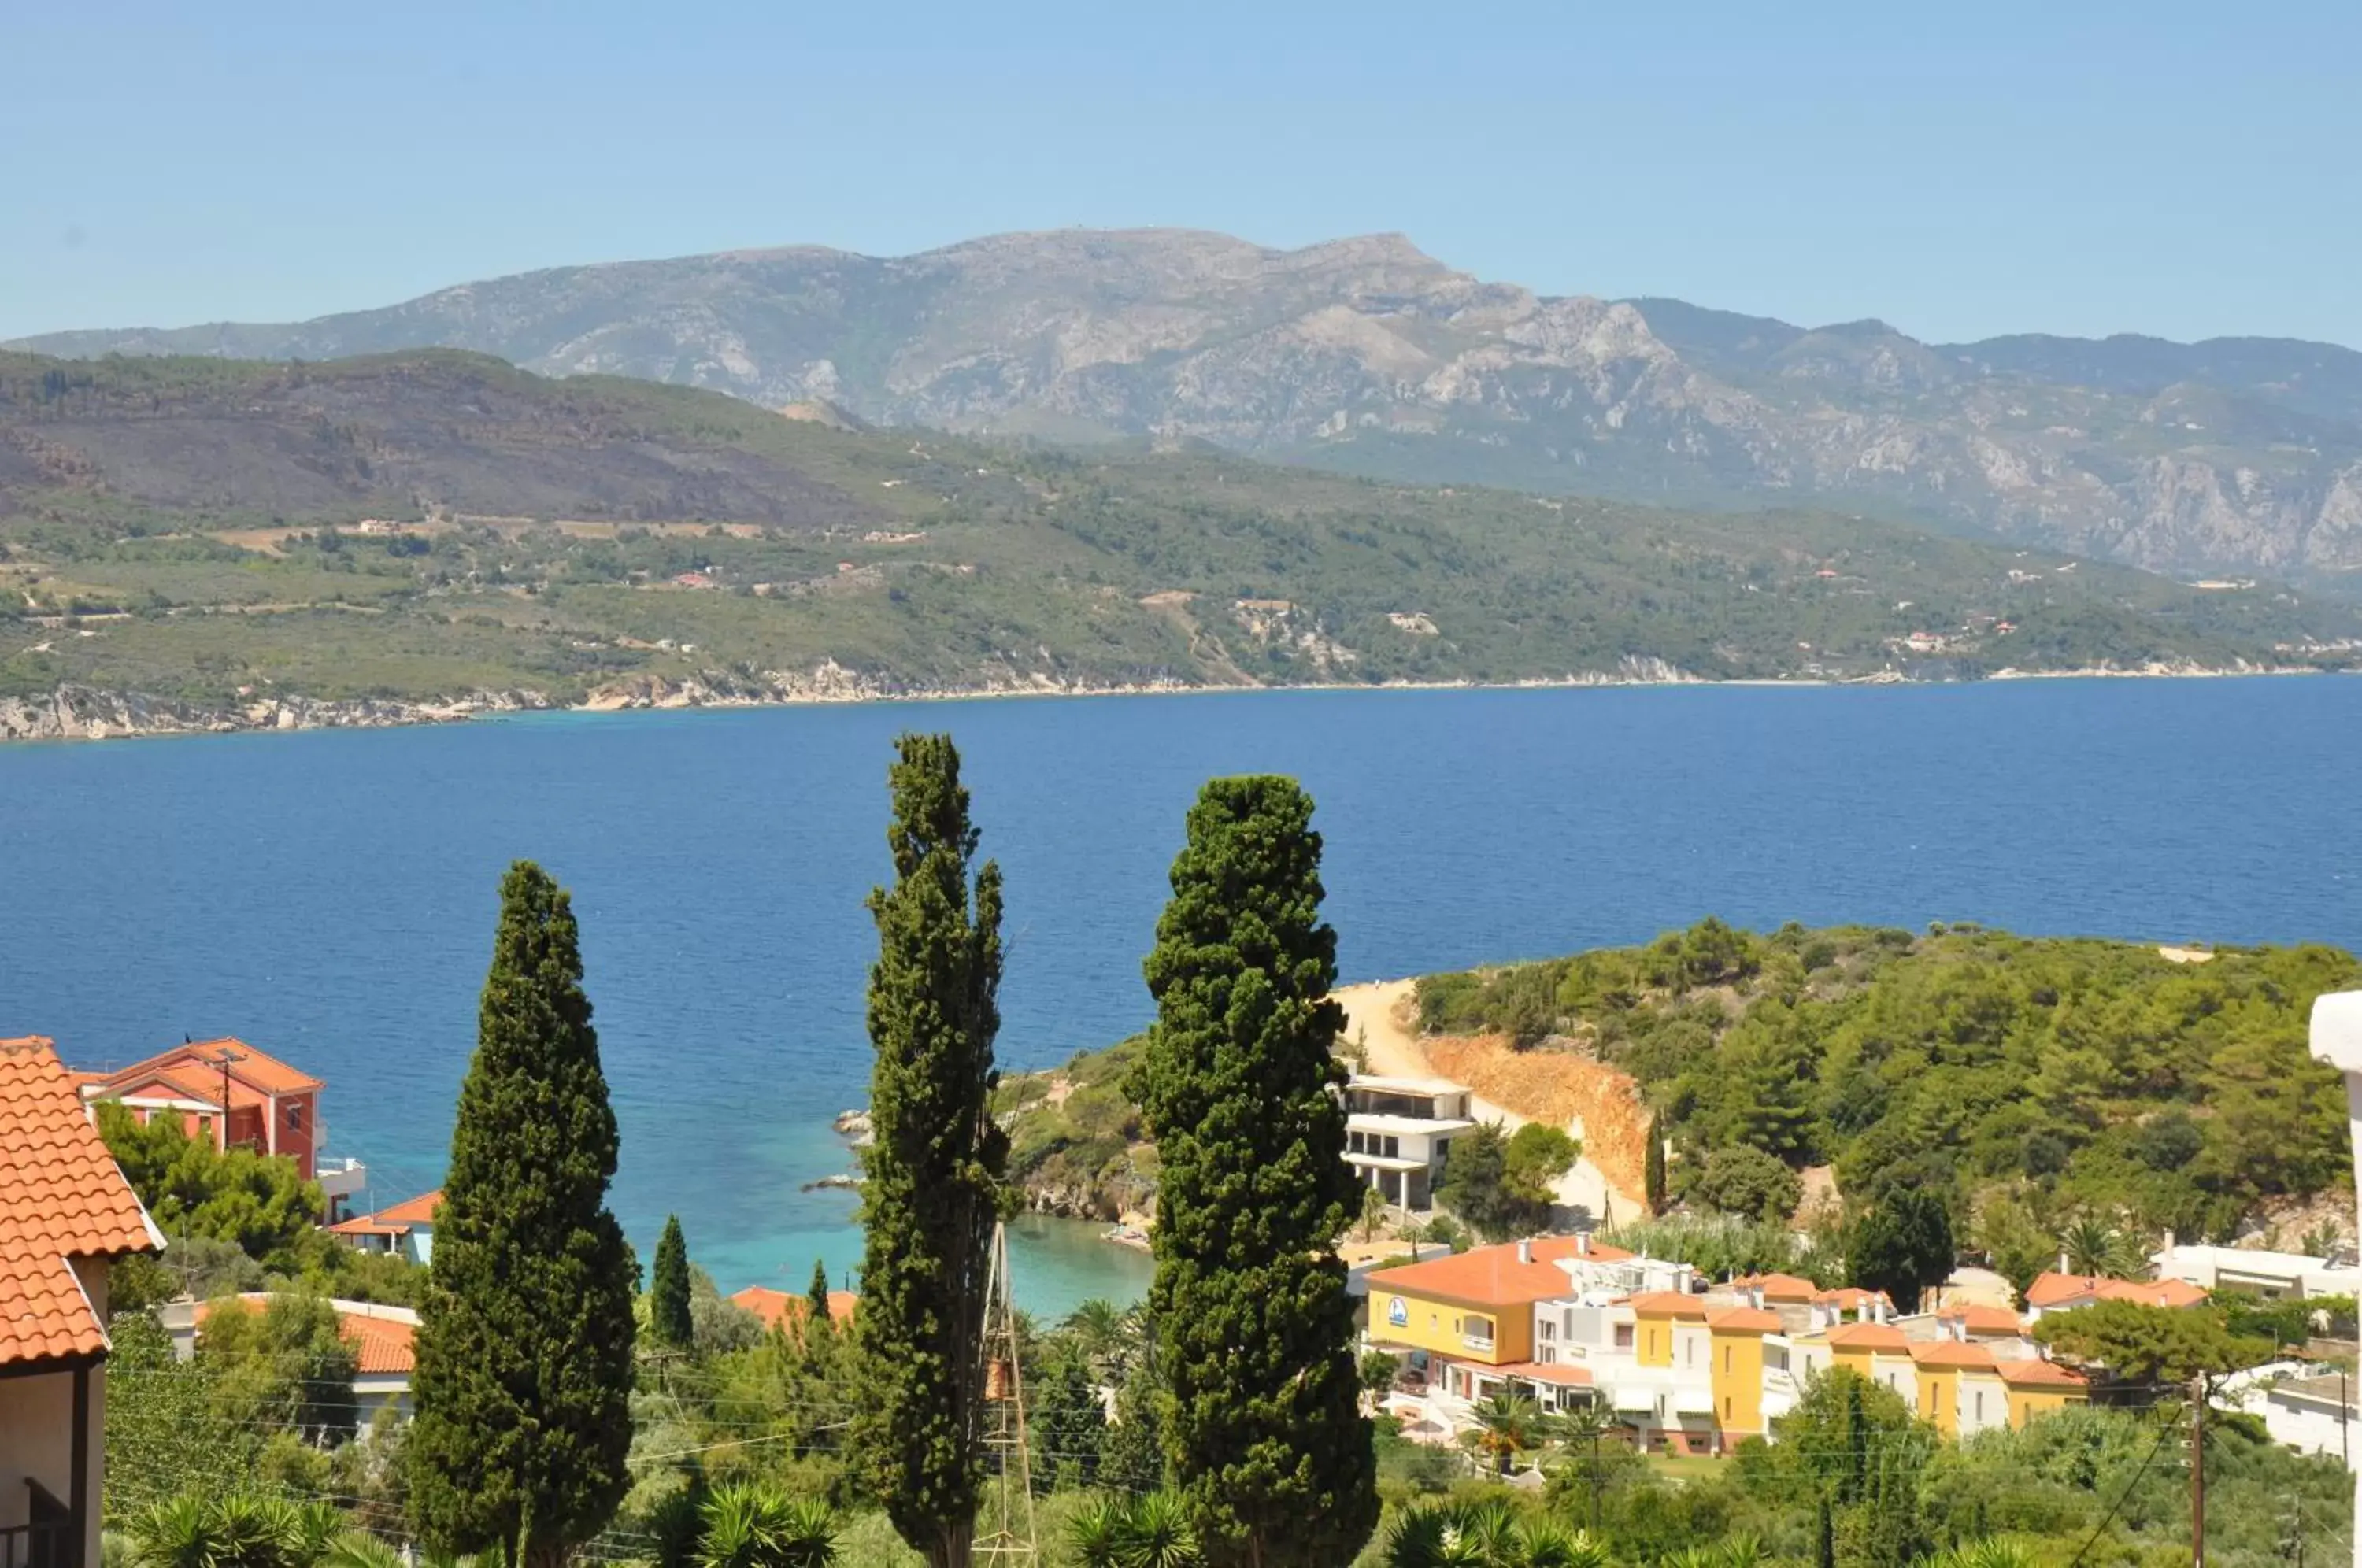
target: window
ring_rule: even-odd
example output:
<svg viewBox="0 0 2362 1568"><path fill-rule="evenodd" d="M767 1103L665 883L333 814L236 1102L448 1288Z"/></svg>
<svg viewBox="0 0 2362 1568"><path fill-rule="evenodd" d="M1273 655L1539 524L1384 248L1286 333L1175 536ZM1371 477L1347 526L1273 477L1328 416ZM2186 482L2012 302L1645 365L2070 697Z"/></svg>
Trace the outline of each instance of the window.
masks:
<svg viewBox="0 0 2362 1568"><path fill-rule="evenodd" d="M1547 1318L1540 1321L1539 1326L1541 1339L1547 1342L1554 1340L1557 1336L1557 1324Z"/></svg>
<svg viewBox="0 0 2362 1568"><path fill-rule="evenodd" d="M299 1101L290 1103L287 1108L286 1123L291 1130L298 1130L302 1129L304 1119L304 1105Z"/></svg>
<svg viewBox="0 0 2362 1568"><path fill-rule="evenodd" d="M1634 1342L1634 1325L1619 1323L1614 1326L1613 1342L1615 1348L1622 1350L1631 1349Z"/></svg>
<svg viewBox="0 0 2362 1568"><path fill-rule="evenodd" d="M1726 1375L1731 1375L1735 1370L1735 1347L1726 1344L1725 1365Z"/></svg>
<svg viewBox="0 0 2362 1568"><path fill-rule="evenodd" d="M1984 1393L1981 1390L1976 1393L1974 1408L1976 1420L1982 1421L1984 1415Z"/></svg>
<svg viewBox="0 0 2362 1568"><path fill-rule="evenodd" d="M1734 1419L1734 1402L1731 1397L1726 1396L1724 1402L1724 1419L1727 1424Z"/></svg>
<svg viewBox="0 0 2362 1568"><path fill-rule="evenodd" d="M1397 1136L1388 1135L1382 1139L1384 1157L1400 1158L1399 1140Z"/></svg>

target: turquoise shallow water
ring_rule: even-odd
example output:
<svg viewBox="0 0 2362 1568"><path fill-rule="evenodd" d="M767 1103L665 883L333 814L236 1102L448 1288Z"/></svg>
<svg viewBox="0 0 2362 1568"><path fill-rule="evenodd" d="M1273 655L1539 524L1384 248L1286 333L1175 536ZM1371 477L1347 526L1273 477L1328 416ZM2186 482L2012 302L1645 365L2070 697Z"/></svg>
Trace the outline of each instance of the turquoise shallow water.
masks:
<svg viewBox="0 0 2362 1568"><path fill-rule="evenodd" d="M1318 797L1344 977L1367 979L1643 938L1710 911L1747 923L1975 920L2032 932L2227 941L2362 941L2362 679L2031 682L1944 688L1267 693L533 718L443 728L0 747L0 869L10 896L0 939L0 1033L49 1032L80 1063L125 1062L185 1032L240 1034L326 1077L333 1147L370 1162L381 1202L435 1185L468 1052L501 869L514 856L539 858L573 889L625 1149L614 1201L645 1252L668 1211L681 1214L696 1258L724 1284L805 1285L816 1256L840 1273L859 1255L848 1194L799 1188L850 1164L828 1121L864 1098L863 973L874 938L860 900L885 870L883 768L896 731L948 727L963 744L987 850L1005 864L1010 889L1003 1058L1039 1066L1140 1028L1151 1010L1139 974L1189 797L1210 773L1269 768L1300 775ZM1018 1294L1037 1313L1142 1288L1146 1264L1079 1226L1032 1225L1018 1242Z"/></svg>

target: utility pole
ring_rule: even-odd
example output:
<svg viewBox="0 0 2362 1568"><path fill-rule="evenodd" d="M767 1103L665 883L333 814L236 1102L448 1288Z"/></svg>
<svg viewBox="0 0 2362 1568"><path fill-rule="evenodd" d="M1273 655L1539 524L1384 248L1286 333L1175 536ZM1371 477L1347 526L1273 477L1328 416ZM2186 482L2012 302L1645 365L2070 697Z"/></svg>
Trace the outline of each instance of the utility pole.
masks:
<svg viewBox="0 0 2362 1568"><path fill-rule="evenodd" d="M2204 1520L2204 1432L2208 1394L2206 1375L2202 1371L2192 1378L2192 1419L2191 1453L2191 1525L2193 1568L2205 1568Z"/></svg>
<svg viewBox="0 0 2362 1568"><path fill-rule="evenodd" d="M225 1154L228 1150L229 1127L231 1109L231 1068L233 1064L245 1059L245 1054L234 1051L226 1046L209 1059L220 1066L222 1080L221 1111L217 1149Z"/></svg>

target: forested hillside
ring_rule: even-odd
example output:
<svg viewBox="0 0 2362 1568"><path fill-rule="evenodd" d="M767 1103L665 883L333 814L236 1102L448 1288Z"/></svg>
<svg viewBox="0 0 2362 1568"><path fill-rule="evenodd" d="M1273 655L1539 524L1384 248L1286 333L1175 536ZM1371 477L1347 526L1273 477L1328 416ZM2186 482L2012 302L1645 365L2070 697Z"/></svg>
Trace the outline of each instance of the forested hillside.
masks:
<svg viewBox="0 0 2362 1568"><path fill-rule="evenodd" d="M1754 1149L1794 1171L1827 1164L1847 1200L1871 1201L1900 1185L1925 1185L1949 1195L1959 1226L2012 1274L2028 1274L2057 1252L2061 1230L2079 1220L2115 1232L2127 1243L2160 1236L2228 1238L2301 1197L2343 1191L2350 1172L2344 1099L2336 1075L2307 1055L2307 1014L2314 996L2362 981L2354 955L2321 945L2192 954L2099 940L2031 939L1965 926L1913 933L1860 927L1749 933L1711 920L1649 944L1421 981L1420 1021L1430 1031L1507 1032L1532 1050L1590 1052L1637 1077L1675 1145L1671 1189L1696 1196L1718 1154Z"/></svg>
<svg viewBox="0 0 2362 1568"><path fill-rule="evenodd" d="M2266 585L2202 591L2138 572L1819 513L1715 513L1357 480L1201 450L1068 452L781 416L720 394L613 379L545 380L474 354L426 351L319 365L165 359L72 362L0 354L0 702L90 691L182 706L179 722L310 723L303 701L696 701L968 690L1591 679L1951 679L2080 668L2341 668L2362 658L2362 609Z"/></svg>

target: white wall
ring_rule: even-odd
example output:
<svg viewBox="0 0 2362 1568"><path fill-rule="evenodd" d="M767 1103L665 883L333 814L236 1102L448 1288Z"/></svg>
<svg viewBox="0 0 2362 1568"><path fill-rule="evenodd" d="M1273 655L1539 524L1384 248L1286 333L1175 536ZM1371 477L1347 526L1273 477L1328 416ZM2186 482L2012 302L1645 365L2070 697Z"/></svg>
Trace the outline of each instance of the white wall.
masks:
<svg viewBox="0 0 2362 1568"><path fill-rule="evenodd" d="M2354 1149L2362 1150L2362 991L2324 995L2315 1001L2311 1025L2311 1054L2338 1069L2345 1077L2349 1109L2349 1131ZM2362 1531L2357 1531L2352 1556L2356 1568L2362 1568ZM2362 1473L2356 1473L2356 1514L2362 1514ZM2356 1199L2362 1199L2362 1168L2356 1168Z"/></svg>

